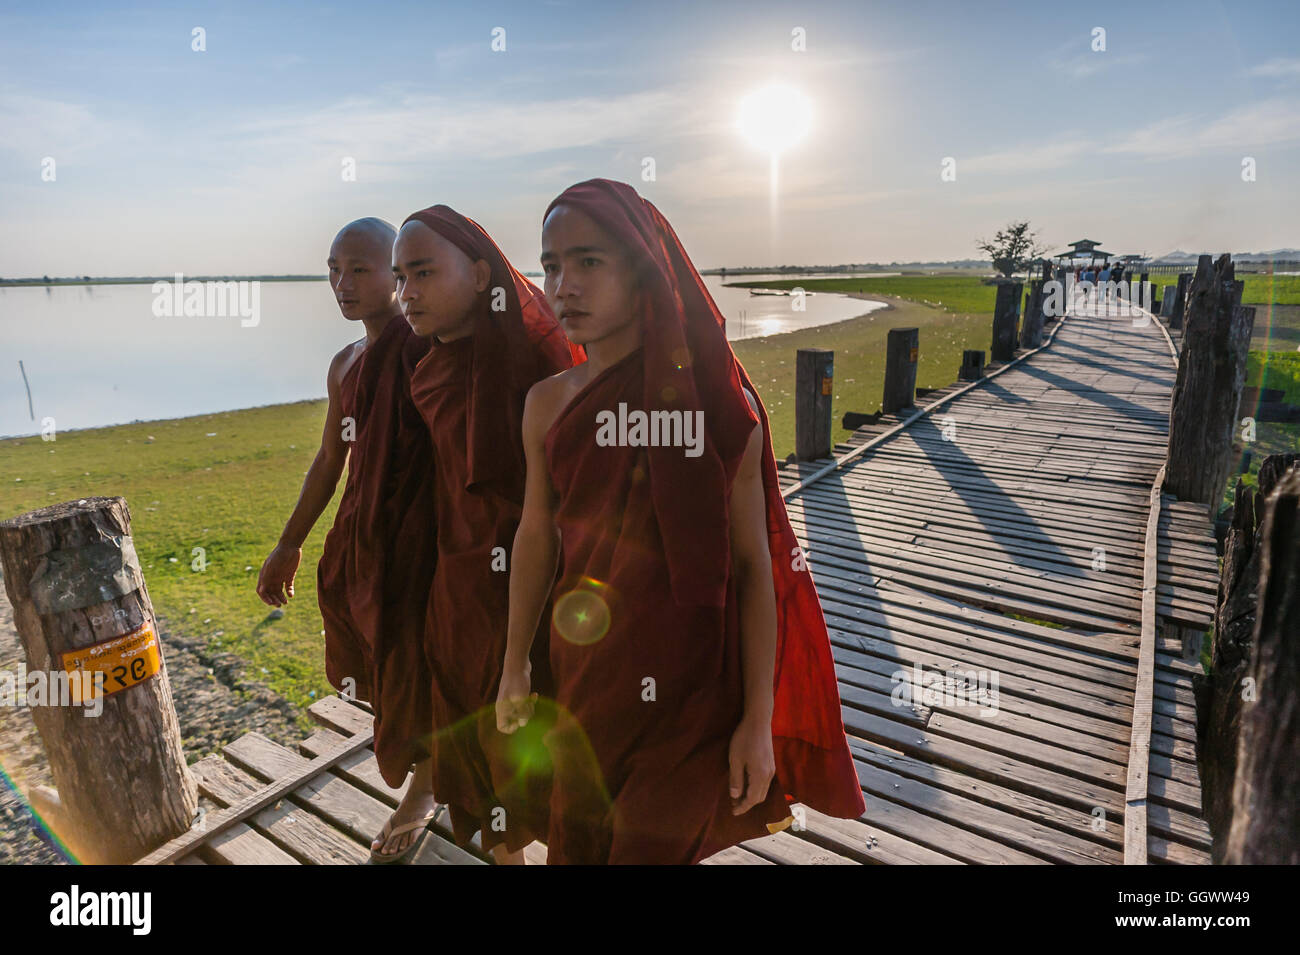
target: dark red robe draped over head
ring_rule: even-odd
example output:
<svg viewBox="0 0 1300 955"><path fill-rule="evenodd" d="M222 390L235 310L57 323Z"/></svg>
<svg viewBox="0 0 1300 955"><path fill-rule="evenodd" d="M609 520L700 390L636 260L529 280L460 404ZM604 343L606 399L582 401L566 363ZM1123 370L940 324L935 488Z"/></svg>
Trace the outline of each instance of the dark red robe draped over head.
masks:
<svg viewBox="0 0 1300 955"><path fill-rule="evenodd" d="M521 414L511 409L512 397L546 376L586 360L583 349L568 342L541 291L511 265L483 227L442 203L412 214L403 222L420 221L452 243L473 261L486 260L492 269L488 289L479 299L480 318L490 319L474 323L473 367L478 370L472 383L467 410L471 455L469 464L471 485L495 480L511 474L524 475ZM503 296L500 309L492 305Z"/></svg>
<svg viewBox="0 0 1300 955"><path fill-rule="evenodd" d="M352 678L357 697L371 702L375 718L375 753L382 775L391 786L400 786L411 764L428 757L431 711L423 643L425 608L434 570L431 444L422 420L409 395L410 374L427 349L427 343L414 335L403 317L397 313L346 373L341 396L343 416L355 419L345 489L318 567L318 599L326 630L326 673L332 685L343 692L353 687L343 681Z"/></svg>
<svg viewBox="0 0 1300 955"><path fill-rule="evenodd" d="M449 805L454 836L463 844L478 830L485 850L500 842L512 851L546 835L551 772L540 740L545 728L542 720L527 734L509 736L496 730L495 701L506 644L509 577L494 568L493 552L509 553L522 511L525 477L521 419L528 389L586 357L569 344L540 290L515 270L481 226L442 204L410 215L444 237L474 261L483 260L491 266L488 287L475 301L473 329L468 339L433 343L411 379L412 396L434 443L438 566L428 603L425 644L432 676L433 715L432 768L435 793ZM533 648L533 678L540 693L551 693L546 614ZM505 810L503 832L494 826L496 810Z"/></svg>
<svg viewBox="0 0 1300 955"><path fill-rule="evenodd" d="M766 502L767 526L777 604L777 635L773 727L777 777L789 796L829 815L855 819L866 809L846 741L827 629L812 577L805 564L781 497L767 414L759 396L726 339L724 319L669 223L657 208L627 184L595 178L569 187L548 206L546 214L560 204L583 211L614 237L628 253L639 272L643 331L645 410L704 411L705 453L690 459L678 447L646 447L654 512L663 543L674 599L679 605L724 605L730 569L729 490L756 420L742 388L756 400L764 436L762 470Z"/></svg>

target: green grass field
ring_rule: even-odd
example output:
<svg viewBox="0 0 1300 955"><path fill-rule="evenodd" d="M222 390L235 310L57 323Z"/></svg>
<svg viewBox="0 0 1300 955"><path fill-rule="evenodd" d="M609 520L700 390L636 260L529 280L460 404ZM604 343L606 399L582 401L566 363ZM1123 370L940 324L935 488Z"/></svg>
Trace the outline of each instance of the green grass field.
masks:
<svg viewBox="0 0 1300 955"><path fill-rule="evenodd" d="M986 314L991 318L996 296L995 286L982 284L979 276L904 276L789 279L749 283L745 282L733 283L745 287L787 290L799 286L811 292L859 293L895 297L930 305L956 313L971 314Z"/></svg>
<svg viewBox="0 0 1300 955"><path fill-rule="evenodd" d="M122 495L130 505L133 535L155 611L175 629L190 636L208 636L213 647L237 652L250 666L250 674L301 705L330 689L324 678L321 623L315 597L315 566L337 502L333 503L306 542L295 598L280 621L267 620L268 609L254 593L255 576L296 499L301 480L316 451L326 408L322 400L58 434L52 443L37 437L0 441L0 518L57 502L91 495ZM207 568L196 572L194 547L204 549Z"/></svg>
<svg viewBox="0 0 1300 955"><path fill-rule="evenodd" d="M1237 275L1244 283L1242 301L1243 305L1300 305L1300 276L1293 276L1249 273ZM1151 281L1158 287L1177 284L1177 274L1161 274L1151 276ZM1194 266L1187 271L1195 272Z"/></svg>
<svg viewBox="0 0 1300 955"><path fill-rule="evenodd" d="M1283 400L1291 404L1300 404L1300 352L1275 352L1269 353L1253 350L1248 355L1246 378L1246 385L1268 389L1281 389L1284 393Z"/></svg>
<svg viewBox="0 0 1300 955"><path fill-rule="evenodd" d="M155 610L172 629L191 637L206 637L213 648L234 652L249 664L249 674L301 706L332 691L324 676L321 619L317 606L315 568L337 505L337 496L306 541L294 598L277 621L253 590L258 569L282 529L318 445L326 404L321 400L63 433L49 443L38 437L0 440L0 519L60 501L95 495L121 495L130 505L133 534ZM955 380L963 347L988 347L990 315L956 316L936 308L899 301L894 308L857 319L780 336L737 343L736 350L770 411L778 457L794 449L793 391L796 348L822 346L836 351L834 413L837 424L843 412L877 410L883 385L882 347L888 328L905 325L921 328L920 386L941 386ZM207 568L196 571L195 548L202 548Z"/></svg>

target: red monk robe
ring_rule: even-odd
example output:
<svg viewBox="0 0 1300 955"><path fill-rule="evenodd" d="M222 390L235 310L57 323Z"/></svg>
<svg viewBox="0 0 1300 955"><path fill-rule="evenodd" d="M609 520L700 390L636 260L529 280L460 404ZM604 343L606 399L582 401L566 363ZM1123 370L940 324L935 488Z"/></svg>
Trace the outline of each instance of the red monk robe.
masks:
<svg viewBox="0 0 1300 955"><path fill-rule="evenodd" d="M570 367L582 350L571 348L540 291L512 267L480 226L443 205L410 215L452 242L473 261L486 260L492 268L488 289L479 296L473 334L444 344L435 338L411 379L412 395L433 438L436 477L437 567L429 600L426 643L433 679L433 774L435 794L449 806L454 834L463 845L480 829L484 851L501 842L511 853L546 835L551 770L541 740L547 725L543 718L532 734L507 736L497 731L494 710L507 634L509 579L506 566L521 513L525 475L521 432L524 399L534 382ZM534 676L550 692L545 639L534 654ZM491 308L496 289L504 290L504 310Z"/></svg>
<svg viewBox="0 0 1300 955"><path fill-rule="evenodd" d="M759 397L725 339L723 319L665 218L628 185L597 179L572 187L551 203L577 207L607 229L642 266L643 346L591 380L552 424L545 445L561 537L563 576L558 587L550 652L560 719L550 737L555 773L548 858L551 863L692 862L786 824L791 800L836 817L856 818L866 809L845 737L828 634L816 592L780 496L767 414L759 402L763 439L762 468L777 614L773 733L776 773L766 800L740 817L732 815L729 791L729 743L744 709L739 607L730 565L728 492L756 420L741 389ZM629 409L703 411L706 436L703 455L688 458L681 447L597 446L597 414L624 403ZM654 678L654 702L647 702L645 678Z"/></svg>
<svg viewBox="0 0 1300 955"><path fill-rule="evenodd" d="M339 388L342 418L352 418L354 430L344 491L318 567L318 600L325 626L327 678L336 689L370 702L374 711L375 751L381 774L390 786L399 788L412 764L427 758L432 714L428 670L423 644L426 603L434 572L431 444L427 432L408 391L411 372L428 348L398 313L350 367Z"/></svg>

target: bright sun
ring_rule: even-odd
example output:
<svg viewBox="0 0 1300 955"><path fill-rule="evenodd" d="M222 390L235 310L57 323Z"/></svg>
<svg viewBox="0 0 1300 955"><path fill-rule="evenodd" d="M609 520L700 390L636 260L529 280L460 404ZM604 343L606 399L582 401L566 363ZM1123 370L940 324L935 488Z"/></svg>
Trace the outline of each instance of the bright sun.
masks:
<svg viewBox="0 0 1300 955"><path fill-rule="evenodd" d="M786 84L775 83L749 93L741 101L738 122L739 131L756 147L775 156L799 142L808 132L811 122L811 104L807 97Z"/></svg>

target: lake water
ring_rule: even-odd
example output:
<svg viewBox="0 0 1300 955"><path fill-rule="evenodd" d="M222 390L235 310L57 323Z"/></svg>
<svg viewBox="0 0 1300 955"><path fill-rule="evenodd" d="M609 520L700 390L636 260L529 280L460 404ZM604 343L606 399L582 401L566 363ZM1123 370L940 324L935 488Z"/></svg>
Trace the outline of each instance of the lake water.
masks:
<svg viewBox="0 0 1300 955"><path fill-rule="evenodd" d="M260 290L260 322L244 328L239 317L154 317L154 294L149 285L118 285L0 288L0 436L39 434L44 417L53 417L58 431L205 413L321 397L326 394L325 373L332 354L364 332L359 325L341 318L327 282L264 282ZM733 340L774 334L845 320L885 306L831 294L808 294L804 312L794 311L792 297L749 294L748 290L724 287L718 276L705 276L706 284L728 321L728 337ZM32 395L31 414L18 360L22 360ZM765 275L728 276L727 282L761 280Z"/></svg>

